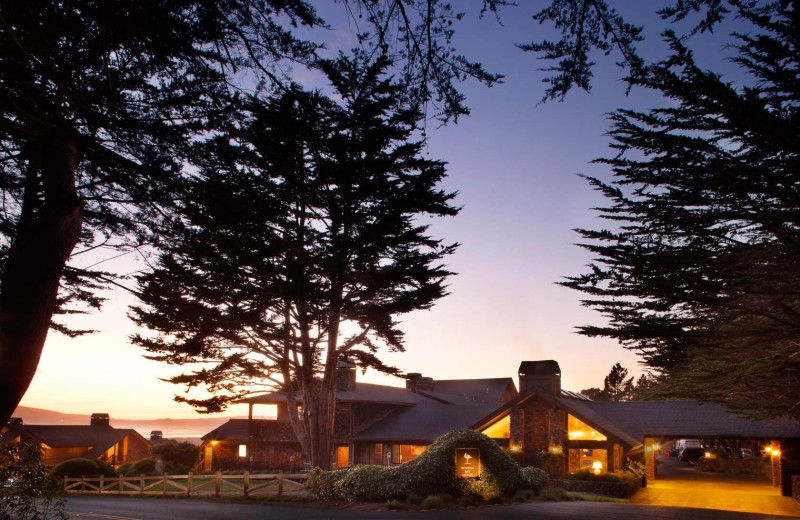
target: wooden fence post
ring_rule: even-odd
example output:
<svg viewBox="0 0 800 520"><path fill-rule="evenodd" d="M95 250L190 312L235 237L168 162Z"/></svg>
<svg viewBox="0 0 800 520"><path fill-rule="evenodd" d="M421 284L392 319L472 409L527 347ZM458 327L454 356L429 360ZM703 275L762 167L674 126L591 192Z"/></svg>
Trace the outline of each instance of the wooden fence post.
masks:
<svg viewBox="0 0 800 520"><path fill-rule="evenodd" d="M142 494L144 493L145 483L145 475L146 474L142 473L140 475L140 494Z"/></svg>
<svg viewBox="0 0 800 520"><path fill-rule="evenodd" d="M221 472L219 469L216 473L215 484L215 497L219 497L220 493L221 485Z"/></svg>
<svg viewBox="0 0 800 520"><path fill-rule="evenodd" d="M101 475L100 478L99 485L98 494L103 494L104 486L104 475Z"/></svg>
<svg viewBox="0 0 800 520"><path fill-rule="evenodd" d="M166 496L167 492L168 485L167 474L164 474L163 479L163 491L162 495Z"/></svg>
<svg viewBox="0 0 800 520"><path fill-rule="evenodd" d="M81 478L80 483L81 481L81 491L85 491L85 475L82 475Z"/></svg>
<svg viewBox="0 0 800 520"><path fill-rule="evenodd" d="M278 477L278 496L281 497L283 493L283 470L279 470Z"/></svg>
<svg viewBox="0 0 800 520"><path fill-rule="evenodd" d="M193 474L190 470L188 473L187 486L187 496L191 496L191 492L193 483Z"/></svg>
<svg viewBox="0 0 800 520"><path fill-rule="evenodd" d="M243 492L245 497L249 496L248 495L250 480L250 476L249 471L245 471L244 473L243 482Z"/></svg>
<svg viewBox="0 0 800 520"><path fill-rule="evenodd" d="M122 493L123 489L123 477L122 473L119 473L118 488L120 493Z"/></svg>

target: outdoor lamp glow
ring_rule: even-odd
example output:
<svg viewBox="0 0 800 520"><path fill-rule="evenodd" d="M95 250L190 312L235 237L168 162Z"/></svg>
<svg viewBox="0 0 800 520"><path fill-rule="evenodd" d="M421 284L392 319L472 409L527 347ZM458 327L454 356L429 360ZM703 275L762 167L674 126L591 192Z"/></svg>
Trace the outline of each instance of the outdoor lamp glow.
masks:
<svg viewBox="0 0 800 520"><path fill-rule="evenodd" d="M705 458L712 458L712 453L710 452L705 452L704 454Z"/></svg>
<svg viewBox="0 0 800 520"><path fill-rule="evenodd" d="M772 452L772 447L770 446L766 446L764 449L765 452L769 454L770 453Z"/></svg>
<svg viewBox="0 0 800 520"><path fill-rule="evenodd" d="M781 453L779 449L772 449L771 451L771 455L774 457L779 457Z"/></svg>
<svg viewBox="0 0 800 520"><path fill-rule="evenodd" d="M602 463L599 461L594 461L592 465L593 473L598 474L600 474L602 470Z"/></svg>

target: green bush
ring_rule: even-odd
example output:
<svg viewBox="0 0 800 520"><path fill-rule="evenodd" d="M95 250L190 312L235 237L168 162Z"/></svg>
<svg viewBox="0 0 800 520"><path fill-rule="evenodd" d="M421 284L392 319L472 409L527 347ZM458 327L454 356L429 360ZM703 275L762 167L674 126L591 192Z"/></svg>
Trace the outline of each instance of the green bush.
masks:
<svg viewBox="0 0 800 520"><path fill-rule="evenodd" d="M540 500L547 501L566 501L571 500L571 497L567 494L565 490L561 488L552 487L548 487L540 491L539 496Z"/></svg>
<svg viewBox="0 0 800 520"><path fill-rule="evenodd" d="M433 493L445 493L458 496L471 491L470 486L480 486L487 492L490 488L493 495L512 495L519 489L539 489L546 482L547 476L543 471L533 468L523 470L490 438L474 430L455 430L440 437L420 456L402 465L390 467L361 465L333 472L316 468L309 473L308 488L320 499L327 500L334 499L384 501L417 495L422 496ZM455 450L460 447L476 447L480 450L482 467L481 484L474 484L467 480L457 478L455 472Z"/></svg>
<svg viewBox="0 0 800 520"><path fill-rule="evenodd" d="M638 460L634 460L630 458L626 458L626 462L624 467L625 471L630 473L636 476L641 478L646 476L646 464Z"/></svg>
<svg viewBox="0 0 800 520"><path fill-rule="evenodd" d="M425 498L422 502L422 507L425 509L439 509L444 506L444 502L439 495L432 495Z"/></svg>
<svg viewBox="0 0 800 520"><path fill-rule="evenodd" d="M60 490L55 481L46 475L41 455L41 446L37 443L7 443L0 446L0 519L39 520L47 520L51 518L66 519L64 499L58 497Z"/></svg>
<svg viewBox="0 0 800 520"><path fill-rule="evenodd" d="M475 493L470 492L462 496L459 502L462 507L473 507L478 505L483 502L483 497L481 494Z"/></svg>
<svg viewBox="0 0 800 520"><path fill-rule="evenodd" d="M610 473L593 474L595 473L587 470L583 470L576 473L565 476L565 479L570 480L598 481L605 482L621 482L627 479L622 474Z"/></svg>
<svg viewBox="0 0 800 520"><path fill-rule="evenodd" d="M420 505L422 503L423 497L415 493L412 493L408 495L407 494L406 501L408 504L416 505Z"/></svg>
<svg viewBox="0 0 800 520"><path fill-rule="evenodd" d="M130 469L132 465L130 462L127 462L122 464L117 468L116 473L117 474L127 475L127 474Z"/></svg>
<svg viewBox="0 0 800 520"><path fill-rule="evenodd" d="M105 461L97 460L96 463L101 475L108 477L112 477L117 475L113 467Z"/></svg>
<svg viewBox="0 0 800 520"><path fill-rule="evenodd" d="M125 475L130 476L138 476L142 474L147 476L151 476L155 474L156 466L156 460L153 458L144 458L132 464L130 468Z"/></svg>
<svg viewBox="0 0 800 520"><path fill-rule="evenodd" d="M74 458L63 462L57 465L49 472L49 476L62 481L64 477L79 477L83 476L92 477L96 477L102 475L103 473L96 461L84 458Z"/></svg>
<svg viewBox="0 0 800 520"><path fill-rule="evenodd" d="M193 468L199 459L200 447L188 442L181 442L179 443L167 443L151 447L150 451L154 456L159 458L163 461L165 473L170 474L185 474Z"/></svg>
<svg viewBox="0 0 800 520"><path fill-rule="evenodd" d="M401 505L402 507L402 502L394 499L393 500L389 500L386 505L386 509L389 510L395 510L400 509Z"/></svg>
<svg viewBox="0 0 800 520"><path fill-rule="evenodd" d="M541 469L551 476L559 478L565 474L565 457L563 453L557 454L550 452L543 452L534 455L531 462L534 467Z"/></svg>

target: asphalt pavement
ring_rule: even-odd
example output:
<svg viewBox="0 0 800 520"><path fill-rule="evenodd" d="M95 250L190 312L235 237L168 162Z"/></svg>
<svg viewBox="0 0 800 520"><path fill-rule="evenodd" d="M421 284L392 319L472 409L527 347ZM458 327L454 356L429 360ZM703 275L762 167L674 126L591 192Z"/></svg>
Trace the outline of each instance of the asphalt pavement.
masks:
<svg viewBox="0 0 800 520"><path fill-rule="evenodd" d="M408 520L438 520L442 519L473 520L663 520L786 520L787 516L676 507L670 507L624 503L572 502L531 502L513 505L487 506L476 508L427 511L360 511L279 506L254 503L216 501L193 499L113 497L106 496L69 497L66 507L69 517L74 520L287 520L306 519L310 520L375 519Z"/></svg>

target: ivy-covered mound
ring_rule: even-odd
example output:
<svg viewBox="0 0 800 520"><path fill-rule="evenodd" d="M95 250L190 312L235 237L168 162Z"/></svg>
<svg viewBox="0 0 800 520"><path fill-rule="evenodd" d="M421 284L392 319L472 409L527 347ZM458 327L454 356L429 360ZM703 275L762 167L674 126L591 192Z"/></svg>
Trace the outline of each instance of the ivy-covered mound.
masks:
<svg viewBox="0 0 800 520"><path fill-rule="evenodd" d="M455 496L479 489L495 489L497 494L510 495L521 489L531 489L537 491L547 483L547 473L537 468L522 468L490 438L474 430L463 429L449 432L438 439L423 453L411 461L401 465L389 467L370 465L358 465L345 470L327 471L316 468L310 472L307 486L319 499L326 500L342 499L347 500L383 501L393 499L403 499L412 495L423 496L440 493L447 493ZM482 473L479 481L456 478L455 461L455 450L462 447L471 447L480 449Z"/></svg>

